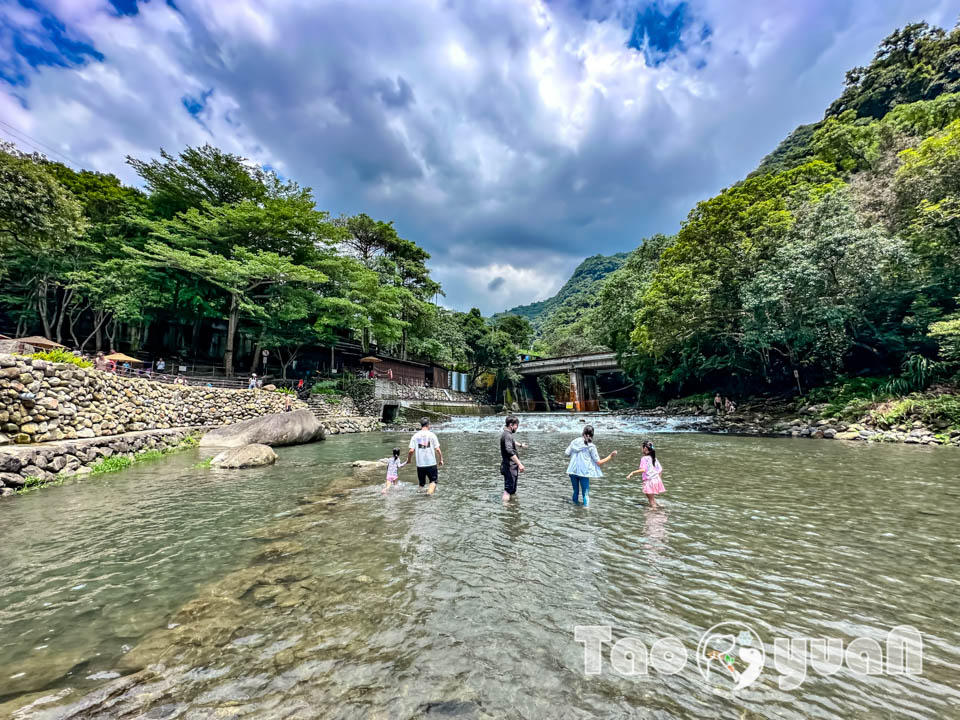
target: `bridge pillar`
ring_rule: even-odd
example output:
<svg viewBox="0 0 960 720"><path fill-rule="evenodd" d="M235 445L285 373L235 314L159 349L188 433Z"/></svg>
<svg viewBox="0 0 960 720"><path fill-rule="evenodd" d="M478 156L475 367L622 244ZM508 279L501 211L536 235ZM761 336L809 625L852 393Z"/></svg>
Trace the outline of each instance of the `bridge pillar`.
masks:
<svg viewBox="0 0 960 720"><path fill-rule="evenodd" d="M594 412L599 410L599 398L597 390L596 377L593 373L588 375L581 369L573 369L569 371L570 387L570 403L574 412Z"/></svg>

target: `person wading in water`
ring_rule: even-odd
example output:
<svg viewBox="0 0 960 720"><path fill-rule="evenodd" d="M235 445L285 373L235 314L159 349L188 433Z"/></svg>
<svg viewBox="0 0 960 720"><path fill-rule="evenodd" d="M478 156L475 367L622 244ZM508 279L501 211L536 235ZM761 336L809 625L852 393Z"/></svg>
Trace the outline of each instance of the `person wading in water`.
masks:
<svg viewBox="0 0 960 720"><path fill-rule="evenodd" d="M438 480L438 466L443 466L443 456L439 446L438 438L430 429L431 424L429 418L425 417L420 421L421 430L413 435L409 443L408 462L415 456L419 486L422 488L429 482L427 489L427 495L435 492Z"/></svg>
<svg viewBox="0 0 960 720"><path fill-rule="evenodd" d="M500 472L504 479L504 490L502 498L504 502L508 501L516 494L519 473L526 471L518 456L518 449L527 447L526 443L517 443L513 437L519 426L519 420L514 416L506 417L505 426L500 437L501 466Z"/></svg>

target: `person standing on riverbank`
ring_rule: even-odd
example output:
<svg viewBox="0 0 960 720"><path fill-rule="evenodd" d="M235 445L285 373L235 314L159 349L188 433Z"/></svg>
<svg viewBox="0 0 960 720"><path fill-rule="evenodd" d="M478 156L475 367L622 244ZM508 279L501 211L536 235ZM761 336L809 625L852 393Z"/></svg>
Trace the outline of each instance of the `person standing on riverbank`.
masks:
<svg viewBox="0 0 960 720"><path fill-rule="evenodd" d="M583 428L582 436L573 440L564 453L570 458L567 471L572 484L573 492L572 500L573 504L579 504L579 497L582 493L582 507L589 507L589 489L590 479L604 476L601 467L617 456L618 452L613 450L607 457L600 459L598 450L593 442L594 430L592 426L587 425Z"/></svg>
<svg viewBox="0 0 960 720"><path fill-rule="evenodd" d="M438 467L443 466L443 458L437 437L430 429L431 424L429 418L423 417L420 422L421 430L413 435L409 444L408 463L415 454L419 486L423 488L429 479L427 494L434 494L438 480Z"/></svg>
<svg viewBox="0 0 960 720"><path fill-rule="evenodd" d="M519 426L519 419L514 416L508 416L505 421L505 426L500 437L501 466L500 472L504 479L504 490L502 498L504 502L509 501L512 496L516 494L519 474L526 470L518 456L518 449L528 447L523 443L517 443L513 437Z"/></svg>

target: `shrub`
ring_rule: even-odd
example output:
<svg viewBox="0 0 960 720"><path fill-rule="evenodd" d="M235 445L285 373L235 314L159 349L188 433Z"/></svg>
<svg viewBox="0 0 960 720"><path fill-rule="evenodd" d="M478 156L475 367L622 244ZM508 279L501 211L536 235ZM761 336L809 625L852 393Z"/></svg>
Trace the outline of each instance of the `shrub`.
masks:
<svg viewBox="0 0 960 720"><path fill-rule="evenodd" d="M296 395L295 389L291 387L277 387L274 392L287 395Z"/></svg>
<svg viewBox="0 0 960 720"><path fill-rule="evenodd" d="M892 426L918 420L926 426L932 426L954 428L960 428L960 396L945 394L932 396L915 394L902 399L872 413L874 420L880 423Z"/></svg>
<svg viewBox="0 0 960 720"><path fill-rule="evenodd" d="M848 420L857 419L867 412L874 404L889 399L892 395L887 387L889 381L882 377L841 377L835 383L810 390L806 397L806 402L812 404L824 404L828 406L821 413L823 417L836 417Z"/></svg>
<svg viewBox="0 0 960 720"><path fill-rule="evenodd" d="M335 395L341 395L342 391L338 387L339 383L335 380L324 380L322 381L318 381L311 387L310 392L312 394Z"/></svg>
<svg viewBox="0 0 960 720"><path fill-rule="evenodd" d="M676 407L688 407L692 406L701 407L705 404L710 404L712 407L712 403L715 393L699 393L684 397L672 399L667 402L667 407L673 408Z"/></svg>
<svg viewBox="0 0 960 720"><path fill-rule="evenodd" d="M75 355L71 352L64 349L52 349L52 350L34 353L29 357L55 363L68 363L83 368L89 368L93 367L93 363L80 357Z"/></svg>

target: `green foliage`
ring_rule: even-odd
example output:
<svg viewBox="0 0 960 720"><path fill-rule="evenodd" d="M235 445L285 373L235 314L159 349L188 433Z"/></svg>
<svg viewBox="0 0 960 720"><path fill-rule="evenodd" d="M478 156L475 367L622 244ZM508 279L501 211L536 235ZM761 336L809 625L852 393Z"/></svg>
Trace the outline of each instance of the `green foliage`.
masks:
<svg viewBox="0 0 960 720"><path fill-rule="evenodd" d="M890 395L885 388L888 382L885 377L850 377L840 376L833 382L809 391L804 401L814 404L827 404L820 414L823 417L835 417L849 421L859 420L875 404L889 399Z"/></svg>
<svg viewBox="0 0 960 720"><path fill-rule="evenodd" d="M905 26L883 40L870 66L854 68L846 74L846 89L827 111L827 116L838 116L850 109L859 117L881 118L897 105L913 102L960 90L960 79L958 49L960 45L960 28L949 33L921 22Z"/></svg>
<svg viewBox="0 0 960 720"><path fill-rule="evenodd" d="M890 395L904 395L925 390L939 374L941 368L937 362L919 354L911 354L903 363L901 376L891 380L883 387Z"/></svg>
<svg viewBox="0 0 960 720"><path fill-rule="evenodd" d="M291 387L277 387L275 391L280 394L291 395L295 395L297 394L295 389Z"/></svg>
<svg viewBox="0 0 960 720"><path fill-rule="evenodd" d="M55 363L66 363L74 365L81 368L89 368L93 367L93 363L78 356L67 350L58 348L50 350L34 353L29 357Z"/></svg>
<svg viewBox="0 0 960 720"><path fill-rule="evenodd" d="M533 329L532 325L528 319L520 315L508 314L506 315L500 315L494 319L493 325L495 329L504 333L508 336L515 346L522 347L529 345L533 337Z"/></svg>
<svg viewBox="0 0 960 720"><path fill-rule="evenodd" d="M143 179L147 193L124 186L112 175L76 170L3 146L0 158L0 310L24 335L33 332L82 348L95 340L97 349L123 339L135 351L155 327L153 346L160 337L171 353L202 355L209 326L222 319L227 341L218 345L228 372L233 370L237 335L247 337L257 359L261 349L270 349L284 372L304 347L352 338L404 357L411 347L424 359L443 362L452 357L430 300L442 292L425 265L430 256L414 243L400 237L392 224L360 215L333 221L316 207L311 191L259 168L245 159L207 145L148 160L127 159Z"/></svg>
<svg viewBox="0 0 960 720"><path fill-rule="evenodd" d="M598 294L604 281L627 261L628 253L619 253L611 256L595 255L584 260L555 296L546 300L514 308L494 317L495 323L505 316L514 315L529 319L534 332L534 337L540 340L544 354L559 355L603 349L602 341L588 319L592 310L598 305ZM514 338L518 345L528 345Z"/></svg>
<svg viewBox="0 0 960 720"><path fill-rule="evenodd" d="M928 336L937 341L938 345L939 356L948 367L955 367L960 369L960 314L956 314L947 319L930 325Z"/></svg>
<svg viewBox="0 0 960 720"><path fill-rule="evenodd" d="M315 383L310 387L310 394L335 395L341 395L341 384L336 380L323 380Z"/></svg>
<svg viewBox="0 0 960 720"><path fill-rule="evenodd" d="M922 24L907 27L886 39L871 66L851 71L843 97L830 108L822 122L800 127L744 181L697 205L675 237L647 240L602 286L583 326L573 324L578 342L591 341L588 328L600 328L599 341L616 350L643 397L721 389L739 394L795 389L797 372L804 388L851 374L903 375L888 386L838 390L830 400L830 412L862 413L870 398L925 388L939 375L960 368L955 321L960 270L960 29L949 33Z"/></svg>
<svg viewBox="0 0 960 720"><path fill-rule="evenodd" d="M877 422L889 426L909 423L917 420L929 427L938 427L960 429L960 396L948 394L930 395L913 394L873 412L873 417Z"/></svg>
<svg viewBox="0 0 960 720"><path fill-rule="evenodd" d="M821 127L820 123L799 125L785 140L779 144L777 148L763 159L758 167L749 177L760 175L783 172L803 164L811 159L814 153L812 143L815 132Z"/></svg>
<svg viewBox="0 0 960 720"><path fill-rule="evenodd" d="M91 467L92 474L101 474L120 471L131 466L134 462L132 458L124 455L112 455L114 456L106 457Z"/></svg>
<svg viewBox="0 0 960 720"><path fill-rule="evenodd" d="M709 392L697 393L683 397L670 399L667 403L667 408L694 407L702 407L706 405L712 406L714 394Z"/></svg>

